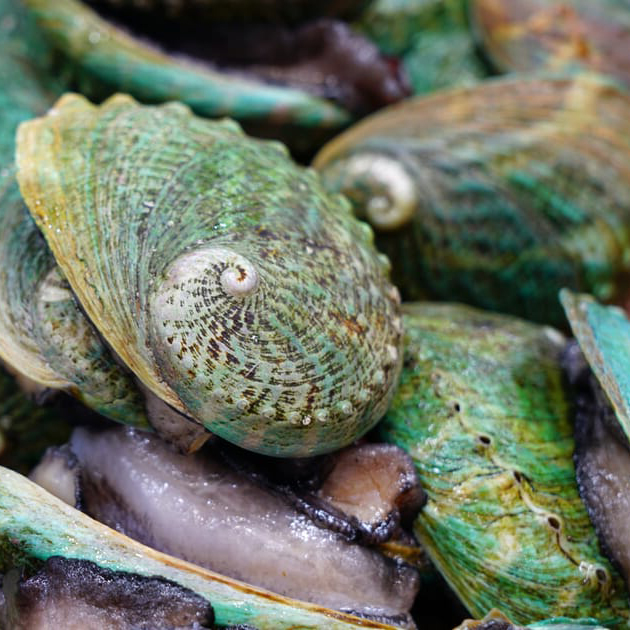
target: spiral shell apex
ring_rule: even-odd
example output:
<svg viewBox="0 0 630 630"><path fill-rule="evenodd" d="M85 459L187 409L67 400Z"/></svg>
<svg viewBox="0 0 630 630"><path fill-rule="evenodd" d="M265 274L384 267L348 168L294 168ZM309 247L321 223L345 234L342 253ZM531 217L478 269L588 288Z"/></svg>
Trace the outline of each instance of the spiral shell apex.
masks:
<svg viewBox="0 0 630 630"><path fill-rule="evenodd" d="M398 294L388 280L388 265L373 247L371 229L353 218L345 199L324 192L315 172L294 165L279 144L247 138L235 125L198 119L182 105L141 106L128 97L117 95L97 108L77 95L65 95L47 116L22 125L18 134L18 166L21 191L80 304L110 346L146 387L175 409L200 422L211 431L246 448L279 456L301 456L335 450L368 431L385 411L399 373L401 333Z"/></svg>

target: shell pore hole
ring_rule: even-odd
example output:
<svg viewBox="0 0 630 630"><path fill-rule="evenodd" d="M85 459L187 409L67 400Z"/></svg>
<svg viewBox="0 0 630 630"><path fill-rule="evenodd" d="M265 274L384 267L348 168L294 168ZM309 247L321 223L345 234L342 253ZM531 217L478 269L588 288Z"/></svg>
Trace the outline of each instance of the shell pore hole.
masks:
<svg viewBox="0 0 630 630"><path fill-rule="evenodd" d="M548 516L547 521L550 526L551 527L555 530L559 530L561 528L561 524L558 518L554 516Z"/></svg>

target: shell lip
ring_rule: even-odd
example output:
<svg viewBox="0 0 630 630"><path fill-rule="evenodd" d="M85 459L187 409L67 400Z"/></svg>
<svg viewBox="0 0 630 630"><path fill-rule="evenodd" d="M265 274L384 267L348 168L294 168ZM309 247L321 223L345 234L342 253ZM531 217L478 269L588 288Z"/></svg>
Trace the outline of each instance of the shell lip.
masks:
<svg viewBox="0 0 630 630"><path fill-rule="evenodd" d="M615 416L625 436L626 440L630 440L630 371L626 368L630 365L630 321L622 309L616 306L607 306L600 304L592 295L575 293L565 288L559 292L559 297L574 335L587 363L611 405Z"/></svg>

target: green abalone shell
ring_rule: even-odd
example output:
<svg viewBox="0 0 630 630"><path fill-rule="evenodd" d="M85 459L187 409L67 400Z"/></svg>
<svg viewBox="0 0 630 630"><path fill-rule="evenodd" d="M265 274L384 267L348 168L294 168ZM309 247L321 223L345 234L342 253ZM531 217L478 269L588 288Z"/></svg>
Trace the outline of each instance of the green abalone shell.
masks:
<svg viewBox="0 0 630 630"><path fill-rule="evenodd" d="M566 340L554 329L460 305L417 303L404 305L405 355L400 387L380 428L381 437L407 450L414 459L428 502L415 520L414 531L435 564L473 615L479 616L496 606L518 625L558 616L593 617L603 625L627 624L630 613L624 582L600 551L594 529L579 495L572 456L574 450L571 391L565 388L560 360Z"/></svg>
<svg viewBox="0 0 630 630"><path fill-rule="evenodd" d="M279 456L298 456L335 450L366 432L385 413L399 373L401 333L397 291L388 281L388 261L375 253L370 227L356 220L344 198L324 192L316 173L293 164L282 144L249 139L232 120L215 122L197 118L184 105L142 106L122 94L97 107L77 95L66 95L44 117L20 126L18 134L18 178L23 196L83 309L112 349L146 387L178 411L196 419L213 432L244 447Z"/></svg>
<svg viewBox="0 0 630 630"><path fill-rule="evenodd" d="M350 198L358 215L368 219L377 232L377 246L391 258L394 280L405 299L435 298L461 301L563 327L566 321L556 293L563 287L593 293L604 301L623 302L628 295L630 262L630 131L627 113L630 109L630 95L613 82L587 74L573 77L509 77L486 81L471 87L451 89L416 98L374 114L342 134L322 149L313 162L330 190L343 192Z"/></svg>
<svg viewBox="0 0 630 630"><path fill-rule="evenodd" d="M567 290L562 290L560 297L572 330L586 359L612 406L626 437L630 439L630 323L626 314L621 308L602 305L591 296L583 294L575 294Z"/></svg>
<svg viewBox="0 0 630 630"><path fill-rule="evenodd" d="M77 76L83 92L88 92L93 99L100 99L117 91L131 94L144 102L156 103L177 100L187 104L197 113L204 116L227 116L273 130L277 134L289 127L294 133L301 129L300 144L308 134L318 138L322 128L324 137L348 124L352 118L345 109L323 99L312 96L298 89L263 83L241 75L227 75L216 68L193 61L185 56L170 55L145 41L108 22L88 6L77 0L24 0L26 5L47 39L62 54Z"/></svg>
<svg viewBox="0 0 630 630"><path fill-rule="evenodd" d="M63 84L52 72L53 51L44 44L40 33L21 4L14 1L0 2L0 73L5 89L0 91L0 303L0 358L9 369L42 388L64 389L110 417L138 426L148 428L142 401L128 375L124 374L79 308L21 197L15 177L14 155L16 130L18 123L43 113L63 90Z"/></svg>

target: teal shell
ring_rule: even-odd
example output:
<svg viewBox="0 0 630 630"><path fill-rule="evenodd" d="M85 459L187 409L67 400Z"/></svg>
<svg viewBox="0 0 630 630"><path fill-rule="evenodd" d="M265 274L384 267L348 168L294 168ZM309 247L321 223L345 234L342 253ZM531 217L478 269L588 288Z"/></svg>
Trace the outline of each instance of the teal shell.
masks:
<svg viewBox="0 0 630 630"><path fill-rule="evenodd" d="M95 98L118 91L128 93L142 101L152 103L177 100L187 104L197 113L204 116L227 116L262 127L263 123L277 135L289 128L300 144L312 130L316 138L324 137L348 124L352 118L347 111L329 102L309 95L299 90L268 85L241 77L226 75L182 58L170 56L114 27L79 0L24 0L42 30L57 50L61 51L81 81L81 91L88 93L93 92Z"/></svg>
<svg viewBox="0 0 630 630"><path fill-rule="evenodd" d="M598 303L592 296L581 294L574 294L567 290L562 290L560 297L573 332L587 361L611 403L627 438L630 439L630 322L626 314L621 308L606 306Z"/></svg>
<svg viewBox="0 0 630 630"><path fill-rule="evenodd" d="M105 568L146 576L161 576L182 585L210 601L213 607L217 626L244 624L262 630L317 629L346 630L362 628L387 629L392 627L299 601L289 599L228 578L151 549L95 521L61 501L24 477L10 470L0 467L0 574L13 567L24 567L29 571L36 570L44 560L52 556L90 560Z"/></svg>
<svg viewBox="0 0 630 630"><path fill-rule="evenodd" d="M413 530L435 564L473 615L480 616L495 606L516 623L523 624L556 616L593 617L603 625L627 624L630 617L628 596L622 579L599 552L597 538L579 496L572 457L571 393L565 389L559 360L566 341L555 329L458 305L417 303L404 305L405 355L400 387L379 429L381 437L407 450L414 459L428 502L416 519Z"/></svg>
<svg viewBox="0 0 630 630"><path fill-rule="evenodd" d="M472 87L446 90L387 108L355 125L323 148L313 161L330 190L343 192L351 199L359 216L368 218L377 231L377 246L392 259L393 279L406 300L427 297L461 301L559 326L566 322L556 294L562 286L593 293L603 300L623 302L628 292L630 263L630 131L627 113L630 109L630 94L612 83L588 74L570 78L509 77L486 81Z"/></svg>
<svg viewBox="0 0 630 630"><path fill-rule="evenodd" d="M399 373L401 334L397 291L388 281L389 262L375 251L369 226L354 219L345 198L325 193L315 172L294 165L282 144L249 139L233 121L214 122L195 117L185 105L141 106L129 97L117 95L98 108L76 95L65 95L45 117L22 125L18 133L18 178L23 196L80 304L113 351L146 386L175 409L198 420L211 431L246 448L279 456L302 456L335 450L361 436L385 413Z"/></svg>
<svg viewBox="0 0 630 630"><path fill-rule="evenodd" d="M77 396L87 404L115 419L144 428L148 428L142 401L130 377L122 371L76 304L45 242L22 200L15 178L14 156L16 131L18 123L43 113L63 90L63 85L54 78L50 69L52 53L43 43L41 35L19 2L4 0L0 5L0 23L8 26L0 29L0 75L6 88L0 91L0 304L0 359L14 371L43 387L63 389Z"/></svg>

